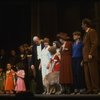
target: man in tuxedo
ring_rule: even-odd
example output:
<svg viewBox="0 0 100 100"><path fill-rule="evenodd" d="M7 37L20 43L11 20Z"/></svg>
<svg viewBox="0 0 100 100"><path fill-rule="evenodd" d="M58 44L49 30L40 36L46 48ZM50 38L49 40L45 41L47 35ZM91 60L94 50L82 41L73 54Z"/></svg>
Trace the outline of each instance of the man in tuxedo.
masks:
<svg viewBox="0 0 100 100"><path fill-rule="evenodd" d="M38 36L34 36L33 38L33 42L32 53L32 63L31 67L34 67L35 73L36 89L35 93L36 91L36 94L40 94L43 93L43 86L42 79L41 70L39 70L39 66L41 57L41 52L44 46L39 37Z"/></svg>
<svg viewBox="0 0 100 100"><path fill-rule="evenodd" d="M92 25L91 20L90 20L86 18L87 19L83 19L82 22L82 29L85 30L85 34L83 40L83 46L84 44L83 49L83 55L84 69L85 79L87 91L87 93L98 93L99 89L99 79L98 70L97 61L98 57L97 59L98 53L97 54L98 42L98 38L96 30L92 27Z"/></svg>

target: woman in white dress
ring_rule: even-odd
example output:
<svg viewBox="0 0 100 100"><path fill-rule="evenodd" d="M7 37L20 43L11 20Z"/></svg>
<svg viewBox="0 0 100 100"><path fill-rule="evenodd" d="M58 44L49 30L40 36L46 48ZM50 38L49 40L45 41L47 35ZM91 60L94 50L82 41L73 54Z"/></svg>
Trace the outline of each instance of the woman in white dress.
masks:
<svg viewBox="0 0 100 100"><path fill-rule="evenodd" d="M40 69L41 69L42 76L42 80L44 80L45 74L46 76L49 72L48 65L50 61L51 57L49 51L48 50L50 46L49 43L49 39L48 38L44 38L43 43L44 41L44 48L42 49L41 56L41 62L39 68Z"/></svg>

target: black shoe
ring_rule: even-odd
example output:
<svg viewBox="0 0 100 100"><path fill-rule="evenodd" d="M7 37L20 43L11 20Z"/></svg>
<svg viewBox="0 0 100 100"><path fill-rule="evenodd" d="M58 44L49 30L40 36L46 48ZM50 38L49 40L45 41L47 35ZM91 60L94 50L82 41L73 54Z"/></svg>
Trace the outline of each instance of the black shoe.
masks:
<svg viewBox="0 0 100 100"><path fill-rule="evenodd" d="M85 94L93 94L93 92L91 91L86 91Z"/></svg>
<svg viewBox="0 0 100 100"><path fill-rule="evenodd" d="M86 90L84 89L80 89L79 93L81 94L85 94L86 92Z"/></svg>
<svg viewBox="0 0 100 100"><path fill-rule="evenodd" d="M93 94L98 94L98 91L93 91Z"/></svg>

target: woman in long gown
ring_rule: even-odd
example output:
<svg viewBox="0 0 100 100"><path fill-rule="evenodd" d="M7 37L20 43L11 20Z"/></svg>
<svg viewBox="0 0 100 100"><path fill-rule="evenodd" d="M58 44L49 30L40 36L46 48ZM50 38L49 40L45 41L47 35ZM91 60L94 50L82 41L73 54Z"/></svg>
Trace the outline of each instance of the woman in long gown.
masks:
<svg viewBox="0 0 100 100"><path fill-rule="evenodd" d="M60 81L59 79L61 86L62 84L63 92L64 93L68 93L68 95L71 91L71 87L73 83L73 79L72 75L73 77L72 72L72 44L70 40L69 39L69 38L66 33L60 33L59 35L58 33L59 40L62 44L60 52L61 54L61 60L60 75Z"/></svg>
<svg viewBox="0 0 100 100"><path fill-rule="evenodd" d="M42 49L41 56L41 60L39 68L41 69L42 75L42 80L44 80L45 74L46 76L49 72L48 68L48 64L51 58L50 54L48 50L50 46L49 43L49 39L48 38L44 38L43 43L44 41L44 48Z"/></svg>

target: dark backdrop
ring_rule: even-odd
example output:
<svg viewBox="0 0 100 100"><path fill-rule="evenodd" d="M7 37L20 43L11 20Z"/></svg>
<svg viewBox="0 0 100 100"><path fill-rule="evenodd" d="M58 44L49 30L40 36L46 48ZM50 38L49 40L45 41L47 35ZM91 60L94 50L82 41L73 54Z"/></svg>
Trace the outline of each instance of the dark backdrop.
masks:
<svg viewBox="0 0 100 100"><path fill-rule="evenodd" d="M98 32L99 34L100 30L100 22L99 18L100 16L99 12L100 6L100 2L97 0L41 0L34 0L32 4L33 4L32 13L31 30L31 37L32 37L36 34L40 34L41 38L42 37L48 36L52 41L56 39L56 34L61 31L68 33L70 36L75 31L79 31L83 32L81 28L81 20L84 18L89 18L93 21L94 25ZM32 41L32 38L31 39Z"/></svg>
<svg viewBox="0 0 100 100"><path fill-rule="evenodd" d="M30 21L31 23L30 13L31 9L30 11L30 2L26 1L23 1L25 2L18 0L20 1L17 1L13 0L11 1L7 0L9 1L2 0L4 1L0 1L0 48L3 48L9 50L15 48L20 45L26 42L29 42L30 36Z"/></svg>
<svg viewBox="0 0 100 100"><path fill-rule="evenodd" d="M0 1L0 48L3 48L9 50L15 48L24 43L32 43L32 37L35 35L39 34L42 38L46 36L50 37L50 38L52 41L56 39L56 34L61 31L67 32L67 33L71 35L73 32L78 30L81 31L81 20L86 17L91 19L93 20L95 25L98 32L99 34L100 32L100 10L99 12L100 6L100 2L97 0L15 0L11 0L5 1L7 0L4 0Z"/></svg>

